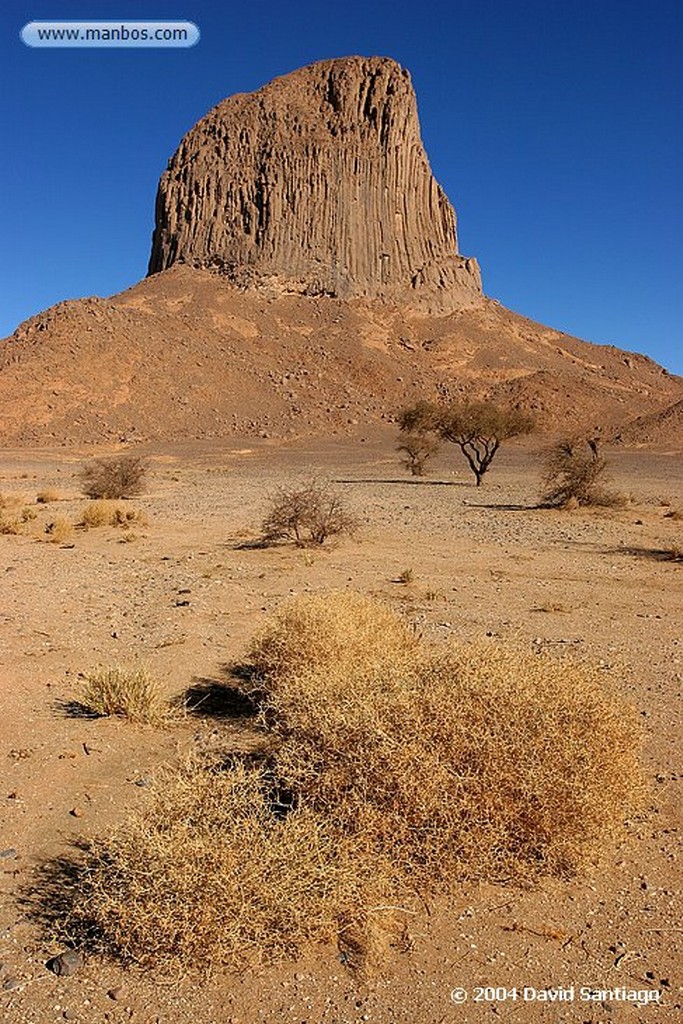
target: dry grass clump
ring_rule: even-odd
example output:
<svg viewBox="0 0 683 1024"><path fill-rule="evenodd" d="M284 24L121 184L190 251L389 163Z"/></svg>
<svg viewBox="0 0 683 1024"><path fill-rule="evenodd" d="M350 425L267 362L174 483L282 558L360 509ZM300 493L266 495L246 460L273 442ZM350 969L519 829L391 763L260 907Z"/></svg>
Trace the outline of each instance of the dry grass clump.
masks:
<svg viewBox="0 0 683 1024"><path fill-rule="evenodd" d="M26 524L37 517L35 511L24 503L24 499L18 496L0 494L0 534L11 535L17 535L24 532Z"/></svg>
<svg viewBox="0 0 683 1024"><path fill-rule="evenodd" d="M60 500L61 496L59 492L52 488L44 488L36 494L36 502L39 504L46 504L55 502Z"/></svg>
<svg viewBox="0 0 683 1024"><path fill-rule="evenodd" d="M127 668L120 666L97 668L86 676L78 699L80 704L91 713L102 716L119 716L134 722L144 724L158 724L169 715L168 705L158 684L144 668Z"/></svg>
<svg viewBox="0 0 683 1024"><path fill-rule="evenodd" d="M66 517L58 517L45 524L45 534L50 543L61 544L71 539L74 529L73 524Z"/></svg>
<svg viewBox="0 0 683 1024"><path fill-rule="evenodd" d="M608 462L600 456L596 440L582 437L569 437L560 440L547 450L544 463L542 503L547 506L569 510L585 506L622 507L628 502L626 496L606 488Z"/></svg>
<svg viewBox="0 0 683 1024"><path fill-rule="evenodd" d="M397 662L410 659L417 651L418 644L415 632L408 623L388 607L354 592L342 591L323 594L300 595L282 605L252 642L248 655L258 681L265 680L270 692L277 690L285 677L315 671L322 676L329 669L334 673L329 676L330 684L336 687L340 684L339 676L347 675L350 682L357 676L381 666L388 658Z"/></svg>
<svg viewBox="0 0 683 1024"><path fill-rule="evenodd" d="M80 479L83 492L87 497L95 499L121 499L142 493L145 489L149 463L139 456L120 455L109 458L97 458L86 464L78 474Z"/></svg>
<svg viewBox="0 0 683 1024"><path fill-rule="evenodd" d="M134 525L146 525L146 520L144 514L133 508L128 508L121 504L110 500L100 499L88 503L84 508L81 514L81 524L87 528L97 528L105 526L121 527L127 529Z"/></svg>
<svg viewBox="0 0 683 1024"><path fill-rule="evenodd" d="M0 535L16 535L22 533L25 522L17 511L7 508L0 508Z"/></svg>
<svg viewBox="0 0 683 1024"><path fill-rule="evenodd" d="M357 528L357 520L346 510L342 496L328 483L314 478L293 487L282 487L277 490L270 501L270 507L262 524L263 539L267 544L283 540L293 541L299 547L323 545L329 538L345 534L352 535Z"/></svg>
<svg viewBox="0 0 683 1024"><path fill-rule="evenodd" d="M533 655L525 657L487 647L459 647L444 653L406 651L399 643L382 644L382 630L369 633L375 649L369 658L343 651L343 630L336 626L340 655L316 660L325 598L317 598L315 641L298 660L296 642L277 665L281 640L264 682L263 718L279 735L274 772L303 803L365 847L368 856L389 857L396 870L427 888L465 877L526 880L542 874L569 875L599 857L637 805L641 777L637 756L639 733L636 719L627 708L605 696L591 670ZM289 606L288 617L303 632L295 602ZM360 639L351 632L352 649ZM281 638L283 620L274 629ZM339 623L334 599L332 617Z"/></svg>
<svg viewBox="0 0 683 1024"><path fill-rule="evenodd" d="M67 926L106 952L146 966L179 963L207 970L222 963L237 966L294 957L313 941L334 939L342 926L365 920L372 893L380 891L377 879L370 883L331 828L309 809L296 809L283 817L273 814L268 797L269 779L260 771L243 766L205 765L190 761L183 768L160 775L149 807L91 850Z"/></svg>

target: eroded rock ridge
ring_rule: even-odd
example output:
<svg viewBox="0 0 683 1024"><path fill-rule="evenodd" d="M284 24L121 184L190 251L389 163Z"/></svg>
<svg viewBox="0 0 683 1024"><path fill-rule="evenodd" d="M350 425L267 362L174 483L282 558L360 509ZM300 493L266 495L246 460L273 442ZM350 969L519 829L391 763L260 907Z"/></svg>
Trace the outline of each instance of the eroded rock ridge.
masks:
<svg viewBox="0 0 683 1024"><path fill-rule="evenodd" d="M414 304L428 311L447 311L476 302L482 293L478 262L458 253L455 211L433 175L421 140L415 95L408 72L391 59L351 57L319 62L277 79L253 93L232 96L215 107L188 132L160 180L149 274L165 270L177 262L222 273L239 286L344 298L367 297Z"/></svg>

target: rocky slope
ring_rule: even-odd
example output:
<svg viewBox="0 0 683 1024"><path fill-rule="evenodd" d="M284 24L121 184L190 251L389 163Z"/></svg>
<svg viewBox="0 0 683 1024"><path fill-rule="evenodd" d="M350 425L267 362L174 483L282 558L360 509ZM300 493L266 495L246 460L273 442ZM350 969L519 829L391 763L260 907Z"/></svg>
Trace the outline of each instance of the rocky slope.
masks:
<svg viewBox="0 0 683 1024"><path fill-rule="evenodd" d="M677 439L683 446L683 398L662 410L638 417L623 428L617 431L615 439L623 444L663 447Z"/></svg>
<svg viewBox="0 0 683 1024"><path fill-rule="evenodd" d="M446 311L476 300L482 291L477 263L458 254L454 209L432 175L421 140L416 101L408 72L390 59L351 57L320 62L273 81L256 92L229 97L198 122L185 137L159 184L150 274L179 263L218 271L239 284L312 295L383 298L416 304L423 310Z"/></svg>
<svg viewBox="0 0 683 1024"><path fill-rule="evenodd" d="M648 358L577 340L515 314L489 299L473 308L441 317L420 315L409 308L367 300L348 301L290 295L268 298L256 291L240 291L216 274L178 265L110 299L91 299L62 303L29 320L0 346L0 437L5 445L97 444L124 441L247 436L333 435L363 432L392 417L401 406L422 397L490 395L532 411L544 430L563 430L580 425L622 426L638 415L654 414L683 397L683 379L672 376Z"/></svg>

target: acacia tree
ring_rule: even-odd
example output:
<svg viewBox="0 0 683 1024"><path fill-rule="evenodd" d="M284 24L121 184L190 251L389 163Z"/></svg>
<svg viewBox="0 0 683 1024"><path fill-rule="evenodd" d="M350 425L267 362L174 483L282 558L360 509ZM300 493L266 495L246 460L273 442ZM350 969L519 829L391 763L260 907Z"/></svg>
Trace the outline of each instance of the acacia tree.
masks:
<svg viewBox="0 0 683 1024"><path fill-rule="evenodd" d="M403 410L398 416L400 430L412 434L433 434L458 446L465 457L475 477L477 487L481 483L503 441L513 437L529 433L533 428L533 420L519 410L498 407L489 402L457 402L443 406L421 400L416 405Z"/></svg>

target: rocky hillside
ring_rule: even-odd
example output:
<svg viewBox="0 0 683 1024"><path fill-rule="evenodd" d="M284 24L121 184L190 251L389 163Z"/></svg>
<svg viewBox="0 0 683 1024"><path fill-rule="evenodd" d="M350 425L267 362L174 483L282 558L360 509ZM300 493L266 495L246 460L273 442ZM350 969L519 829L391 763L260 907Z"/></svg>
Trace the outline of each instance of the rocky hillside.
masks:
<svg viewBox="0 0 683 1024"><path fill-rule="evenodd" d="M421 397L489 394L532 411L546 430L561 430L576 425L624 425L636 416L654 414L683 397L683 382L647 358L584 342L525 319L486 299L473 308L441 317L419 315L403 305L294 295L267 297L255 291L240 291L219 275L178 265L110 299L90 299L63 303L26 322L0 348L0 436L5 445L97 444L135 440L203 438L235 435L285 437L290 435L356 433L392 417L400 406Z"/></svg>

